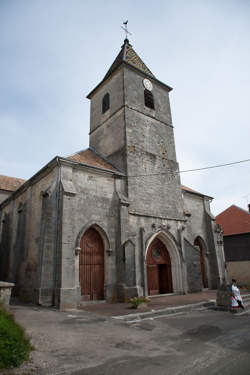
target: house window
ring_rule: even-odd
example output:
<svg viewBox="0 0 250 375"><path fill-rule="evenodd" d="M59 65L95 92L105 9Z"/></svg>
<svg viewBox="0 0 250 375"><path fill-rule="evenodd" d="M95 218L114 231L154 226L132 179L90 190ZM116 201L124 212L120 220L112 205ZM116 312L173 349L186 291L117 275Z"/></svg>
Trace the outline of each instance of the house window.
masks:
<svg viewBox="0 0 250 375"><path fill-rule="evenodd" d="M110 107L110 100L109 93L106 93L103 98L102 103L102 113L104 114Z"/></svg>
<svg viewBox="0 0 250 375"><path fill-rule="evenodd" d="M149 107L147 108L155 109L154 106L154 100L152 92L146 89L144 91L144 98L145 106Z"/></svg>

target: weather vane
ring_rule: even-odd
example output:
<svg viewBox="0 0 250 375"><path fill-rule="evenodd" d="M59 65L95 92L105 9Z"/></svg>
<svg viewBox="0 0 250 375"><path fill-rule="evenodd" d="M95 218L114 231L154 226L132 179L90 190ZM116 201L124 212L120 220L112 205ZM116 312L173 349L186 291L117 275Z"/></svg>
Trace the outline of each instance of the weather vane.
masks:
<svg viewBox="0 0 250 375"><path fill-rule="evenodd" d="M132 35L128 30L127 28L128 20L124 22L123 21L123 25L125 25L120 27L124 30L126 36L126 40L128 40L128 35Z"/></svg>

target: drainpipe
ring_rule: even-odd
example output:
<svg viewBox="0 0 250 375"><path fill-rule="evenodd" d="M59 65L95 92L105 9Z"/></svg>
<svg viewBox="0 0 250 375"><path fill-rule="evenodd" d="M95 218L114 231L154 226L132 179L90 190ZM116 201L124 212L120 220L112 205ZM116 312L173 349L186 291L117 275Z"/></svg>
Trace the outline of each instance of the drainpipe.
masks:
<svg viewBox="0 0 250 375"><path fill-rule="evenodd" d="M54 305L55 303L55 293L58 286L57 283L58 263L57 261L58 257L60 241L59 242L60 228L60 218L59 211L60 213L61 195L61 189L60 185L61 181L61 167L59 157L56 157L56 161L58 166L58 171L56 187L56 230L55 241L54 262L54 268L53 266L54 272L53 276L54 286Z"/></svg>
<svg viewBox="0 0 250 375"><path fill-rule="evenodd" d="M145 254L144 239L144 235L145 231L143 227L140 228L140 233L141 251L141 262L142 276L143 286L144 296L148 297L147 284L145 268Z"/></svg>
<svg viewBox="0 0 250 375"><path fill-rule="evenodd" d="M179 238L179 242L181 250L181 263L182 273L181 288L182 288L181 292L185 294L189 293L188 292L187 270L186 259L185 255L184 236L184 232L186 228L186 225L182 223L180 223L177 228Z"/></svg>

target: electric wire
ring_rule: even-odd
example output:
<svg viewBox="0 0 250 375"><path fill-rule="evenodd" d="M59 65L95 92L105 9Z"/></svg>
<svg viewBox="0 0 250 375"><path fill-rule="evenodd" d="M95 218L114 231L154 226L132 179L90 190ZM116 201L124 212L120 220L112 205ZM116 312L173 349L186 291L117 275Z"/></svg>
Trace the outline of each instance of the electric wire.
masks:
<svg viewBox="0 0 250 375"><path fill-rule="evenodd" d="M234 165L237 164L248 162L250 161L250 159L244 159L246 160L242 160L228 163L221 164L205 167L192 169L180 171L174 171L169 168L167 168L171 173L175 174L174 173L178 174L183 173L192 172L205 170L217 168ZM127 175L126 177L130 178L137 177L143 177L154 176L165 175L169 173L170 172L163 172L159 173L148 174L132 175Z"/></svg>

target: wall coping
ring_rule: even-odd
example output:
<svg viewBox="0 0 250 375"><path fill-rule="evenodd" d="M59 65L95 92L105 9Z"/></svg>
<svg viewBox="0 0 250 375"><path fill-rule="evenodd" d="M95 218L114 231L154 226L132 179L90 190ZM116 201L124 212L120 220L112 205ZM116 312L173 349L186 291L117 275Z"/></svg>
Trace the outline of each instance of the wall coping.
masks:
<svg viewBox="0 0 250 375"><path fill-rule="evenodd" d="M13 283L8 282L0 281L0 288L10 288L15 286L15 284Z"/></svg>

